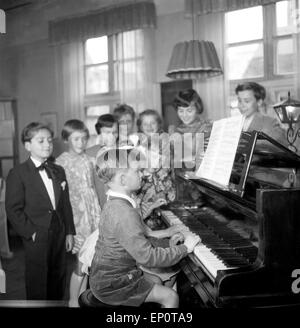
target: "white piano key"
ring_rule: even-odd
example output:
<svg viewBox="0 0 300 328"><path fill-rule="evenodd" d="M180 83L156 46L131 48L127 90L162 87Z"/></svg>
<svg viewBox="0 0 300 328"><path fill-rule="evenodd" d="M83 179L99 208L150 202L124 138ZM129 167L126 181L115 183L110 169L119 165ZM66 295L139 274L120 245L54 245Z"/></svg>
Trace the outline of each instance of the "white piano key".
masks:
<svg viewBox="0 0 300 328"><path fill-rule="evenodd" d="M224 262L215 255L210 248L201 243L194 248L194 249L193 253L211 275L214 278L216 278L218 269L219 270L224 270L233 268L234 267L229 267L224 264ZM173 212L169 211L162 211L161 213L170 225L179 224L185 225L183 223ZM188 228L188 231L184 231L182 232L185 238L188 234L194 234Z"/></svg>

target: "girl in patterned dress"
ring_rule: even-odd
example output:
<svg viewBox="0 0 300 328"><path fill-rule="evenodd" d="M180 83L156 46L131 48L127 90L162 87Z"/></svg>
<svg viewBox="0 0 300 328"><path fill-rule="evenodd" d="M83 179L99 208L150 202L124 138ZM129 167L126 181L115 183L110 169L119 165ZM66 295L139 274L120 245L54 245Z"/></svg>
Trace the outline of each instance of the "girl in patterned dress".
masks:
<svg viewBox="0 0 300 328"><path fill-rule="evenodd" d="M170 157L168 154L170 154L170 144L163 141L164 134L162 128L162 120L158 112L152 109L147 109L140 114L137 123L139 134L139 145L138 149L145 154L149 161L147 170L144 171L144 178L145 182L139 193L137 195L139 199L139 203L143 203L145 207L147 203L152 204L158 199L165 199L167 203L174 201L176 195L171 166Z"/></svg>
<svg viewBox="0 0 300 328"><path fill-rule="evenodd" d="M82 282L80 264L78 260L78 253L85 239L98 227L101 210L95 188L93 176L93 165L89 158L85 153L86 146L89 136L88 130L82 121L74 119L65 123L61 134L64 141L68 146L68 151L64 152L57 158L56 163L62 166L65 170L69 188L70 200L72 207L76 233L74 245L72 253L77 255L77 262L76 267L71 277L70 286L70 306L78 306L77 297L78 291Z"/></svg>

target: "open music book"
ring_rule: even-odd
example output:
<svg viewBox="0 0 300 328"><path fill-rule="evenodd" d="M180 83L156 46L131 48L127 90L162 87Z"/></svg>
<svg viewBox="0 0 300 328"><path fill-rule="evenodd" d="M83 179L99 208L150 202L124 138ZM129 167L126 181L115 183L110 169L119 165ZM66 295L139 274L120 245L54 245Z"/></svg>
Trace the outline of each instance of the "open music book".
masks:
<svg viewBox="0 0 300 328"><path fill-rule="evenodd" d="M238 145L244 122L244 117L241 115L219 120L214 122L207 149L198 171L196 173L196 177L210 180L224 186L228 186L234 161Z"/></svg>

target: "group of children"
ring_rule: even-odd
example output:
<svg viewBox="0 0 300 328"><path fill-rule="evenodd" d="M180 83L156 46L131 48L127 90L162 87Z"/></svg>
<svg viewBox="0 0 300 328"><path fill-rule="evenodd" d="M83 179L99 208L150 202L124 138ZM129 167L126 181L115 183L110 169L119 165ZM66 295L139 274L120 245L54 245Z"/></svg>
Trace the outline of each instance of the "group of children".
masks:
<svg viewBox="0 0 300 328"><path fill-rule="evenodd" d="M85 273L90 273L89 282L93 295L106 304L138 306L144 302L158 302L164 307L178 307L178 297L175 291L161 279L160 273L166 268L171 268L190 252L201 239L194 234L184 239L179 233L184 228L177 226L159 231L152 231L145 223L145 219L151 214L152 210L175 199L175 189L172 168L162 166L144 169L148 165L142 165L152 157L158 158L158 162L162 164L165 151L159 144L156 149L151 143L153 134L162 134L162 119L155 110L146 110L140 114L137 122L138 134L134 131L135 113L132 107L124 104L117 106L113 114L107 114L100 116L95 127L98 135L97 145L86 149L90 133L83 122L75 119L67 121L60 135L69 148L54 161L50 160L53 148L53 133L48 126L38 123L31 123L22 131L22 141L30 156L28 160L12 169L7 177L6 208L8 218L15 230L22 238L25 249L26 270L25 274L27 299L62 299L64 295L66 274L66 252L72 251L78 258L70 283L70 306L77 306L78 295L86 285ZM276 121L258 113L258 109L265 96L264 88L256 83L249 82L236 88L241 114L245 116L245 130L258 129L265 132L284 144L284 133ZM195 135L200 132L204 133L204 139L208 140L212 126L211 122L203 120L200 115L204 111L201 99L195 90L189 89L179 93L174 102L174 106L182 123L174 130L182 134L189 132ZM170 238L170 245L155 246L151 243L150 236L160 239L166 237ZM132 157L127 155L134 150L140 161L132 161ZM175 271L171 271L168 277L173 277ZM195 144L192 144L193 154L195 153ZM177 245L174 241L180 240L181 244Z"/></svg>

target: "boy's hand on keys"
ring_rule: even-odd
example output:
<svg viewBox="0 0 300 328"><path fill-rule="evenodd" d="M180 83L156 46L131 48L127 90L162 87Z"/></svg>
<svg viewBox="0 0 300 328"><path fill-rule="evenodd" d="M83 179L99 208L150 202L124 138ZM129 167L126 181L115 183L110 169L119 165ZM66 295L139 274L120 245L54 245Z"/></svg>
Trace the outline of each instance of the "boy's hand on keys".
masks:
<svg viewBox="0 0 300 328"><path fill-rule="evenodd" d="M171 247L181 244L184 242L184 237L182 233L179 232L175 234L170 238L169 245Z"/></svg>
<svg viewBox="0 0 300 328"><path fill-rule="evenodd" d="M201 242L201 240L199 236L193 233L190 233L185 237L184 244L187 248L188 252L189 253L193 252L194 249L197 244Z"/></svg>
<svg viewBox="0 0 300 328"><path fill-rule="evenodd" d="M142 202L141 207L143 218L147 218L152 212L155 209L163 205L167 204L167 201L165 199L161 198L159 199L157 199L154 203L148 202Z"/></svg>
<svg viewBox="0 0 300 328"><path fill-rule="evenodd" d="M187 227L182 224L177 224L173 225L166 229L168 234L168 237L172 237L173 235L178 233L180 232L184 234L185 233L190 230Z"/></svg>
<svg viewBox="0 0 300 328"><path fill-rule="evenodd" d="M152 204L152 208L154 209L160 207L160 206L168 204L167 203L167 202L164 198L160 198L158 199Z"/></svg>

